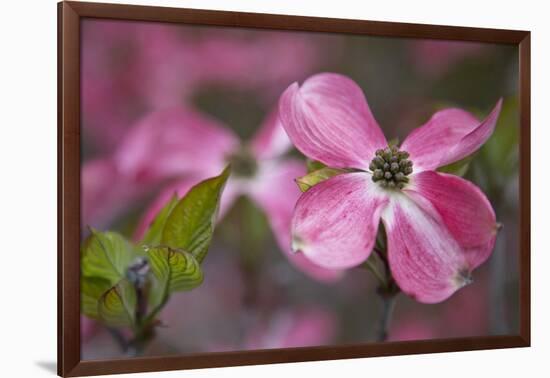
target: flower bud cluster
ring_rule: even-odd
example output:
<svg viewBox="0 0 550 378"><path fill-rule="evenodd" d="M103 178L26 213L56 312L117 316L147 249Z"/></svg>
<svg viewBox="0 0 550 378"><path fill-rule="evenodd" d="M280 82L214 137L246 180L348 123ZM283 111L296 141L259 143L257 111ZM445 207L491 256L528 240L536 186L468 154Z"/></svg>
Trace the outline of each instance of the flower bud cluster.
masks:
<svg viewBox="0 0 550 378"><path fill-rule="evenodd" d="M409 153L405 151L400 151L398 147L393 146L377 150L375 156L368 167L372 172L372 180L385 188L396 189L402 189L409 181L408 175L410 175L413 171L413 162L407 158L409 158Z"/></svg>

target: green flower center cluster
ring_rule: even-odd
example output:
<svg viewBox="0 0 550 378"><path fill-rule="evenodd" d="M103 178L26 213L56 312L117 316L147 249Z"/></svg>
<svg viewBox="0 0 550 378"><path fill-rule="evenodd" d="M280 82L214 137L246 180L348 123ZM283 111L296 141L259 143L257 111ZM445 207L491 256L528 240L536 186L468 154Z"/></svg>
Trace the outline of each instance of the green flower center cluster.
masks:
<svg viewBox="0 0 550 378"><path fill-rule="evenodd" d="M252 154L250 150L246 148L241 148L236 152L230 155L227 160L231 165L232 172L235 176L240 177L248 178L252 177L256 174L257 170L257 163L255 158Z"/></svg>
<svg viewBox="0 0 550 378"><path fill-rule="evenodd" d="M409 153L405 151L400 151L398 147L394 146L393 146L377 150L375 156L370 163L369 168L372 172L372 180L384 188L395 189L402 189L409 181L408 175L410 175L413 171L413 162L409 159Z"/></svg>

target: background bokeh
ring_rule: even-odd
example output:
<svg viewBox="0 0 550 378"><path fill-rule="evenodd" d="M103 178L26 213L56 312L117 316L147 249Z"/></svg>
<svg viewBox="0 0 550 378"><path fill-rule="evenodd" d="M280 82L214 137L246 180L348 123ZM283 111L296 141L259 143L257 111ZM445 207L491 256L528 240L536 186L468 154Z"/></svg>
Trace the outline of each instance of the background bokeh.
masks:
<svg viewBox="0 0 550 378"><path fill-rule="evenodd" d="M518 233L518 55L515 46L315 33L306 33L85 19L82 23L81 95L82 133L82 233L85 237L87 225L121 232L131 238L137 225L159 193L178 178L123 177L113 157L133 129L148 115L167 108L179 107L193 110L214 119L244 140L250 139L276 105L279 95L288 85L321 71L338 72L352 77L364 91L373 112L388 138L403 138L442 107L457 106L482 116L488 113L498 98L504 97L504 106L494 135L476 155L466 176L484 190L494 207L499 221L503 224L492 258L473 274L475 282L441 304L422 305L400 295L390 330L390 340L425 339L518 333ZM264 213L250 199L242 197L227 211L216 230L214 241L205 262L205 283L193 291L174 295L160 317L165 325L145 352L149 355L303 346L373 342L380 308L375 281L362 269L349 270L339 281L318 282L290 264L277 243ZM82 318L83 359L123 357L106 328ZM289 156L301 157L296 151L289 151Z"/></svg>

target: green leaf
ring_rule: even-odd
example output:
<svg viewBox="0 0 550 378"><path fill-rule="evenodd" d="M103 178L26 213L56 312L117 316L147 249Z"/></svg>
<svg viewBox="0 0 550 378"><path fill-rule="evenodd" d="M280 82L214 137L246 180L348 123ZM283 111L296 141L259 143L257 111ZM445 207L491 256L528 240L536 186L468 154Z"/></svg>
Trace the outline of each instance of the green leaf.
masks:
<svg viewBox="0 0 550 378"><path fill-rule="evenodd" d="M85 315L93 319L99 319L98 308L98 302L102 295L109 290L112 286L108 280L98 277L81 277L81 292L80 290L81 298L81 312Z"/></svg>
<svg viewBox="0 0 550 378"><path fill-rule="evenodd" d="M346 173L346 170L334 168L325 167L310 173L302 177L296 179L296 182L302 192L305 192L315 185L325 180L342 173Z"/></svg>
<svg viewBox="0 0 550 378"><path fill-rule="evenodd" d="M125 277L125 271L128 266L136 256L134 249L130 243L125 238L119 234L114 232L101 232L91 229L91 234L84 244L81 250L81 268L83 277L98 277L108 280L113 286L121 279Z"/></svg>
<svg viewBox="0 0 550 378"><path fill-rule="evenodd" d="M475 154L475 153L460 160L442 167L438 167L437 171L451 174L462 177L466 174L469 168Z"/></svg>
<svg viewBox="0 0 550 378"><path fill-rule="evenodd" d="M99 319L108 325L113 326L129 326L133 327L135 324L136 306L137 300L136 292L134 286L126 279L121 279L116 285L111 288L101 296L98 302L98 311Z"/></svg>
<svg viewBox="0 0 550 378"><path fill-rule="evenodd" d="M230 173L229 165L219 176L205 180L195 186L179 201L170 214L167 219L162 233L161 244L168 246L175 249L181 249L193 254L200 264L202 262L208 250L212 237L220 201L223 190Z"/></svg>
<svg viewBox="0 0 550 378"><path fill-rule="evenodd" d="M190 290L200 285L203 281L203 273L198 262L193 255L181 250L177 250L164 246L158 246L154 247L146 248L153 277L148 300L150 307L150 312L147 319L153 319L167 301L171 293L178 291Z"/></svg>
<svg viewBox="0 0 550 378"><path fill-rule="evenodd" d="M171 199L160 211L156 216L143 238L141 242L143 244L152 245L156 245L160 244L163 230L169 215L172 211L178 202L178 198L176 194L174 194Z"/></svg>
<svg viewBox="0 0 550 378"><path fill-rule="evenodd" d="M519 137L519 100L515 95L504 100L497 124L494 132L491 137L480 150L480 158L485 166L484 169L497 171L500 176L512 176L517 172L519 151L518 143Z"/></svg>
<svg viewBox="0 0 550 378"><path fill-rule="evenodd" d="M153 273L158 280L161 281L166 288L166 292L169 294L175 291L180 291L189 290L196 287L202 283L203 279L203 274L198 261L193 255L185 251L163 246L157 246L148 249L149 262Z"/></svg>
<svg viewBox="0 0 550 378"><path fill-rule="evenodd" d="M320 162L315 160L307 159L306 163L307 165L307 172L310 173L321 169L327 167L327 166Z"/></svg>

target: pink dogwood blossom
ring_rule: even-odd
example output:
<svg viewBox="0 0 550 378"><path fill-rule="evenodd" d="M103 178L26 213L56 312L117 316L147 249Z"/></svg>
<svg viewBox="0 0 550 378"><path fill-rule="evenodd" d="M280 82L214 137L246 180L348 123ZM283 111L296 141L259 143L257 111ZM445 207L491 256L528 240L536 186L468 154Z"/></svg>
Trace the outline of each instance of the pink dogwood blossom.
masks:
<svg viewBox="0 0 550 378"><path fill-rule="evenodd" d="M293 254L290 250L290 224L293 207L300 194L294 183L294 178L306 173L302 162L291 158L282 157L292 146L275 113L269 115L263 125L249 143L241 143L238 137L216 120L188 109L174 108L154 113L141 122L127 137L116 155L117 165L125 176L133 177L180 178L167 186L146 212L137 229L136 239L140 238L156 214L175 192L180 196L184 195L194 183L219 171L228 163L232 163L232 174L227 184L221 203L221 216L229 209L239 195L245 195L252 199L266 214L277 241L284 253L294 265L307 274L321 281L332 281L341 275L340 271L321 267L301 255Z"/></svg>
<svg viewBox="0 0 550 378"><path fill-rule="evenodd" d="M465 158L477 150L492 135L501 107L501 100L484 121L480 122L471 114L459 109L448 109L437 112L422 126L413 131L399 147L390 147L370 110L363 92L350 78L337 74L323 73L312 76L300 86L296 83L289 86L280 99L280 119L294 145L307 156L335 168L346 168L346 172L321 182L302 194L296 205L292 221L292 247L325 268L342 269L360 265L367 259L373 249L380 221L384 224L388 242L387 256L392 275L403 292L421 302L430 303L442 301L471 281L471 272L491 255L498 229L494 212L486 196L472 183L459 177L437 172L437 168Z"/></svg>

